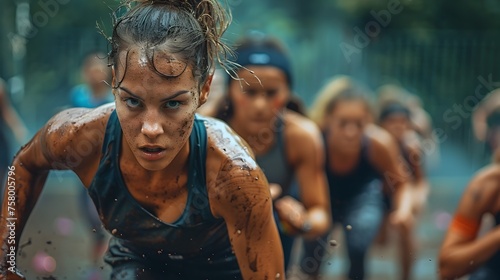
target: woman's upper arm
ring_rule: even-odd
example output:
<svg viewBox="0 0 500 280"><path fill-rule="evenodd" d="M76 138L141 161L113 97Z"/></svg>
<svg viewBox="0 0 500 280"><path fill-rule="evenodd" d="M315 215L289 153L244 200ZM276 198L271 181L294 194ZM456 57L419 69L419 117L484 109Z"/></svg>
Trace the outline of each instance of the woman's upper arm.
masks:
<svg viewBox="0 0 500 280"><path fill-rule="evenodd" d="M224 163L214 188L216 199L211 199L214 215L222 217L226 223L229 237L238 261L244 279L283 279L284 272L283 255L281 243L273 216L272 207L272 202L266 178L260 169L253 162L244 162L240 160L233 161Z"/></svg>
<svg viewBox="0 0 500 280"><path fill-rule="evenodd" d="M371 136L370 140L372 144L371 151L371 159L374 164L381 174L386 183L385 186L390 188L391 191L408 182L411 174L409 167L402 157L395 140L385 131L379 130L376 135Z"/></svg>
<svg viewBox="0 0 500 280"><path fill-rule="evenodd" d="M319 207L329 212L329 204L328 185L325 173L325 153L324 144L319 129L312 123L303 125L300 131L298 131L288 139L290 143L287 149L296 155L292 157L293 164L300 188L301 201L306 208L315 207Z"/></svg>
<svg viewBox="0 0 500 280"><path fill-rule="evenodd" d="M85 166L89 158L94 157L100 152L100 143L104 134L101 128L94 125L95 121L89 122L86 114L92 111L88 109L69 109L59 113L53 117L41 128L27 145L23 146L16 157L23 164L26 169L36 172L46 170L61 170L68 169L76 171Z"/></svg>
<svg viewBox="0 0 500 280"><path fill-rule="evenodd" d="M498 183L492 180L490 180L480 175L479 177L474 178L464 192L454 215L443 243L443 251L452 246L471 241L475 239L483 216L485 213L490 212L497 196L498 198Z"/></svg>
<svg viewBox="0 0 500 280"><path fill-rule="evenodd" d="M409 145L408 146L409 161L408 163L413 170L413 174L414 176L415 182L419 182L425 179L424 162L423 152L419 143L416 142Z"/></svg>

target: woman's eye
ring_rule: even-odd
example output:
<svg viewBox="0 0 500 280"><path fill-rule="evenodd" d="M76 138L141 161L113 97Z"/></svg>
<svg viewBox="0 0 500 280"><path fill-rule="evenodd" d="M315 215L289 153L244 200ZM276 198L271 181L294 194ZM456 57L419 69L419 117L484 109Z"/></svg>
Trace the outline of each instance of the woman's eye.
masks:
<svg viewBox="0 0 500 280"><path fill-rule="evenodd" d="M276 89L272 89L267 91L267 96L272 98L273 97L278 93L278 90Z"/></svg>
<svg viewBox="0 0 500 280"><path fill-rule="evenodd" d="M244 90L244 93L249 96L252 97L256 95L257 93L257 91L253 89L246 89L248 90Z"/></svg>
<svg viewBox="0 0 500 280"><path fill-rule="evenodd" d="M170 101L166 102L165 106L170 109L177 109L181 104L181 102L177 101Z"/></svg>
<svg viewBox="0 0 500 280"><path fill-rule="evenodd" d="M127 106L131 108L136 108L140 106L140 101L136 99L132 98L128 98L124 100Z"/></svg>

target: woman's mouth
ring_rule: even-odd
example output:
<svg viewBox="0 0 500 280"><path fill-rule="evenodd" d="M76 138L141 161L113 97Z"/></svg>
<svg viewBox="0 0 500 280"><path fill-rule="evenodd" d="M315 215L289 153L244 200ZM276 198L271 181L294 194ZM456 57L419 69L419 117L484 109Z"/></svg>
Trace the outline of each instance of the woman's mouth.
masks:
<svg viewBox="0 0 500 280"><path fill-rule="evenodd" d="M160 158L164 157L166 153L166 149L161 147L153 147L148 146L144 147L140 147L139 150L141 150L143 158L144 158L147 160L151 160L151 161L160 159Z"/></svg>

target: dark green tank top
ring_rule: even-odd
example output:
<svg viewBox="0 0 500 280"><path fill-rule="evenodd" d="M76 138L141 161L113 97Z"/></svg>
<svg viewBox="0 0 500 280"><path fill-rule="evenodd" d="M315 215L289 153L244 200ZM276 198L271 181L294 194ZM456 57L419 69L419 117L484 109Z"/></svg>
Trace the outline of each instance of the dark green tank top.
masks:
<svg viewBox="0 0 500 280"><path fill-rule="evenodd" d="M178 220L172 223L165 223L143 207L132 197L125 184L119 166L119 152L121 147L122 130L115 110L108 120L102 151L102 156L98 170L88 190L95 204L104 227L113 235L108 253L105 260L112 265L132 260L148 264L153 267L168 268L169 274L173 271L180 275L185 274L185 279L189 279L194 271L201 277L212 279L240 279L241 275L237 262L229 241L226 224L223 219L214 218L211 212L207 193L205 172L207 135L205 124L202 118L196 116L189 140L190 146L188 180L187 184L188 196L185 208Z"/></svg>
<svg viewBox="0 0 500 280"><path fill-rule="evenodd" d="M363 192L366 186L374 180L379 180L383 179L383 176L372 163L369 157L370 140L364 135L361 144L361 149L357 163L349 172L342 174L335 173L330 164L331 161L329 157L327 136L325 134L323 137L325 145L326 162L325 167L330 193L330 200L333 206L344 201L348 201L357 195Z"/></svg>
<svg viewBox="0 0 500 280"><path fill-rule="evenodd" d="M269 183L279 184L282 188L282 192L281 196L290 195L292 191L291 186L294 179L294 171L287 159L286 152L284 132L285 125L282 116L278 117L274 128L275 132L275 141L272 147L265 154L256 156L256 161L257 163L264 173Z"/></svg>

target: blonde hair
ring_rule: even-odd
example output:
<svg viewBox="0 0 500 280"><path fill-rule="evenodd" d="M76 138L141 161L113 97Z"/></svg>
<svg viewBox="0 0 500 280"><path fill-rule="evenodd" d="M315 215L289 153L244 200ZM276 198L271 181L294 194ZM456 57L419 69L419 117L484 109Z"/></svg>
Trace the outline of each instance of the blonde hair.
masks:
<svg viewBox="0 0 500 280"><path fill-rule="evenodd" d="M354 80L348 76L343 75L341 76L337 76L331 79L319 92L316 99L313 104L309 113L309 117L318 125L321 130L324 130L326 126L325 120L326 115L331 112L337 102L343 100L360 100L364 102L370 114L372 114L371 105L365 90L358 86Z"/></svg>

